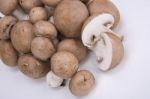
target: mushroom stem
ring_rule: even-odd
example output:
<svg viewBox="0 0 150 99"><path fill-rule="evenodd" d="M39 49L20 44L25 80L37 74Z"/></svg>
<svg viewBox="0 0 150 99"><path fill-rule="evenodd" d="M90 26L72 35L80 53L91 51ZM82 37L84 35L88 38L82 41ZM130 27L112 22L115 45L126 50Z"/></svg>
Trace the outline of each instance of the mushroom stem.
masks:
<svg viewBox="0 0 150 99"><path fill-rule="evenodd" d="M13 13L14 16L20 20L29 20L29 18L28 14L27 14L22 10L20 6L17 7L17 8Z"/></svg>

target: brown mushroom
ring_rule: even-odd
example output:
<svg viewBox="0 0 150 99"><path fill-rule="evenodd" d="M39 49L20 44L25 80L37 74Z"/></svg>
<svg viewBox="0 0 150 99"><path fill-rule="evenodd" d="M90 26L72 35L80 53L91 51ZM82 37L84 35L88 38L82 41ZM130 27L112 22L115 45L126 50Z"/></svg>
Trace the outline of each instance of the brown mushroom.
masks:
<svg viewBox="0 0 150 99"><path fill-rule="evenodd" d="M67 51L72 53L77 57L79 61L81 61L85 58L87 54L87 50L85 46L84 48L84 46L81 41L82 40L72 39L66 39L62 41L58 44L58 46L57 50L60 51Z"/></svg>
<svg viewBox="0 0 150 99"><path fill-rule="evenodd" d="M17 64L17 58L18 60L17 52L13 47L10 41L5 41L1 40L0 45L0 47L1 59L3 63L11 67L15 67Z"/></svg>
<svg viewBox="0 0 150 99"><path fill-rule="evenodd" d="M86 70L80 70L82 71L78 71L72 78L69 84L69 88L72 94L76 96L84 96L90 93L93 88L95 84L95 79L92 73Z"/></svg>
<svg viewBox="0 0 150 99"><path fill-rule="evenodd" d="M55 10L54 15L54 21L57 28L60 32L61 33L66 37L77 37L81 35L81 29L83 24L85 20L89 15L88 11L86 7L81 1L77 0L63 0L63 1L59 3Z"/></svg>
<svg viewBox="0 0 150 99"><path fill-rule="evenodd" d="M52 39L56 38L57 34L57 31L54 25L51 23L47 21L39 21L35 23L33 29L35 35L38 36L46 37Z"/></svg>
<svg viewBox="0 0 150 99"><path fill-rule="evenodd" d="M31 44L31 50L34 56L39 59L45 61L48 59L54 54L55 50L55 49L52 43L48 38L42 37L38 37L34 38Z"/></svg>
<svg viewBox="0 0 150 99"><path fill-rule="evenodd" d="M37 59L31 55L29 54L25 54L27 55L20 56L18 62L18 66L20 71L27 76L32 78L36 79L40 78L44 76L48 73L49 69L49 66L41 61Z"/></svg>
<svg viewBox="0 0 150 99"><path fill-rule="evenodd" d="M34 34L32 30L33 26L29 21L20 21L16 23L12 29L11 34L11 40L13 45L17 51L23 53L27 53L31 51L31 41L33 40L34 36Z"/></svg>
<svg viewBox="0 0 150 99"><path fill-rule="evenodd" d="M77 59L72 53L64 51L60 51L56 53L52 56L51 61L51 68L54 73L58 76L64 79L67 79L72 77L77 71L79 66L78 65L78 61Z"/></svg>
<svg viewBox="0 0 150 99"><path fill-rule="evenodd" d="M38 21L43 20L47 20L48 18L48 14L46 10L47 9L45 9L42 7L36 7L32 9L31 10L29 14L29 18L32 23L36 23Z"/></svg>
<svg viewBox="0 0 150 99"><path fill-rule="evenodd" d="M6 16L2 18L0 24L0 39L1 39L5 40L10 38L10 33L13 26L17 21L17 19L15 17L11 16Z"/></svg>
<svg viewBox="0 0 150 99"><path fill-rule="evenodd" d="M27 12L29 12L32 8L40 6L43 6L42 2L39 0L18 0L19 2L19 3L23 9Z"/></svg>

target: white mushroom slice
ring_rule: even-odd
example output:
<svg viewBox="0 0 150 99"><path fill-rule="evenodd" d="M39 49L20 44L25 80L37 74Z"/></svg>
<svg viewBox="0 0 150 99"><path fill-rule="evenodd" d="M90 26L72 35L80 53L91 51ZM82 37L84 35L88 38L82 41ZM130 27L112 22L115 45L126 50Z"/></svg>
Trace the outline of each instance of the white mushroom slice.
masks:
<svg viewBox="0 0 150 99"><path fill-rule="evenodd" d="M90 47L94 46L94 45L100 38L101 33L104 33L109 32L114 33L110 28L113 26L114 22L114 18L111 14L103 13L105 14L100 14L96 16L95 15L91 17L88 19L87 20L84 25L83 27L82 36L82 40L84 45L90 48ZM121 36L117 34L116 34L119 38Z"/></svg>
<svg viewBox="0 0 150 99"><path fill-rule="evenodd" d="M47 75L46 79L47 77L47 84L51 87L57 87L61 86L62 82L63 84L63 79L54 74L51 70Z"/></svg>
<svg viewBox="0 0 150 99"><path fill-rule="evenodd" d="M97 58L97 65L100 70L105 71L109 70L113 68L121 62L119 61L121 61L124 54L124 48L122 43L120 39L115 35L111 33L103 33L102 35L101 33L101 38L96 44L93 48L92 50L96 56Z"/></svg>

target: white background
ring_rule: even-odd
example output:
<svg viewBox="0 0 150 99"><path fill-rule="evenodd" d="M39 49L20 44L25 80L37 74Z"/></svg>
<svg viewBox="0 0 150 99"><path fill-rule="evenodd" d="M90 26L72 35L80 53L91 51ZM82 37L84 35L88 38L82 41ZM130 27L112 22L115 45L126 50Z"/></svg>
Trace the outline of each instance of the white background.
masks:
<svg viewBox="0 0 150 99"><path fill-rule="evenodd" d="M83 63L82 67L85 68L89 69L95 75L96 79L96 85L95 89L91 92L91 94L85 97L80 98L83 99L150 99L150 0L114 0L112 1L116 4L120 11L121 15L121 22L117 29L115 31L124 35L125 37L124 43L125 49L125 55L123 60L119 66L110 72L104 73L98 70L95 65L95 58L91 55L89 55L89 58ZM1 62L0 63L0 99L81 99L73 96L69 91L68 87L61 88L55 89L48 87L45 81L45 78L38 80L33 80L25 76L21 73L19 72L17 68L12 69L6 66Z"/></svg>

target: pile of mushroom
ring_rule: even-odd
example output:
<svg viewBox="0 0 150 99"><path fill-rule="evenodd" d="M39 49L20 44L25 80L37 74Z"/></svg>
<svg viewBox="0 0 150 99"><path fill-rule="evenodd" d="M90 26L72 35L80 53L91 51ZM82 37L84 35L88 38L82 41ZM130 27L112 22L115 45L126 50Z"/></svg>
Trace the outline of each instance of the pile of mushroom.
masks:
<svg viewBox="0 0 150 99"><path fill-rule="evenodd" d="M45 76L48 84L51 87L60 87L65 81L69 81L69 88L72 94L76 96L83 96L87 95L91 92L95 85L95 79L93 75L90 71L86 70L82 70L82 67L80 67L80 62L85 61L86 57L88 53L88 49L95 54L98 68L103 71L107 71L117 66L121 61L123 57L124 52L123 43L122 45L123 36L114 32L113 30L118 24L120 20L120 14L117 8L111 1L107 0L0 0L0 10L1 14L0 25L0 55L2 62L11 67L17 67L25 75L31 78L38 79Z"/></svg>

